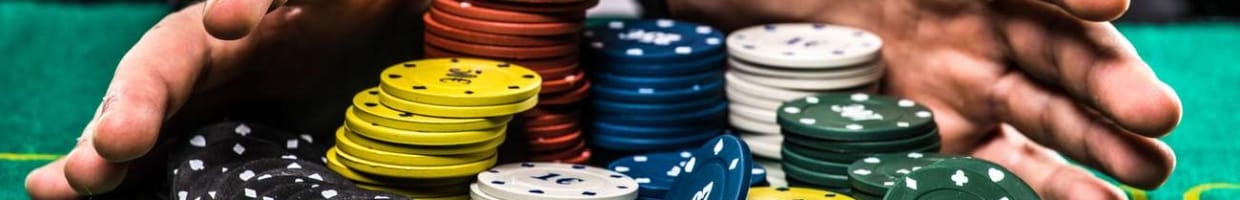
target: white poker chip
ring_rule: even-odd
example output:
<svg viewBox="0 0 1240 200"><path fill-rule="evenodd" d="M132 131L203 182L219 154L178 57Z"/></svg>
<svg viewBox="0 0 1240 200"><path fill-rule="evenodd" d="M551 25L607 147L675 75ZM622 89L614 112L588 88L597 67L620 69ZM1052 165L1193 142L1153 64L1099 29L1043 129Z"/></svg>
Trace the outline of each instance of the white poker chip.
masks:
<svg viewBox="0 0 1240 200"><path fill-rule="evenodd" d="M478 187L481 192L500 199L511 200L628 200L635 199L638 194L638 183L628 176L620 173L600 168L577 164L529 162L525 163L513 163L498 166L478 174Z"/></svg>
<svg viewBox="0 0 1240 200"><path fill-rule="evenodd" d="M727 63L730 68L748 73L766 76L777 77L813 79L832 79L863 75L870 72L874 68L880 67L884 64L880 61L864 63L858 65L847 67L824 69L787 69L755 64L736 59L728 59Z"/></svg>
<svg viewBox="0 0 1240 200"><path fill-rule="evenodd" d="M774 110L779 108L782 103L782 100L777 100L759 97L760 96L756 94L752 94L736 88L735 88L730 84L725 87L725 94L731 104L742 104L752 106L757 108Z"/></svg>
<svg viewBox="0 0 1240 200"><path fill-rule="evenodd" d="M753 155L758 157L778 160L782 157L780 152L782 148L783 135L770 135L751 133L747 133L741 130L741 134L738 134L743 141L745 141L750 150ZM769 174L771 168L767 168Z"/></svg>
<svg viewBox="0 0 1240 200"><path fill-rule="evenodd" d="M780 135L780 126L777 124L760 122L754 119L742 116L733 113L729 115L729 123L734 127L743 131L760 134L767 135Z"/></svg>
<svg viewBox="0 0 1240 200"><path fill-rule="evenodd" d="M485 192L481 191L477 183L473 183L471 184L470 185L470 194L471 200L502 200L498 198L497 198L485 193Z"/></svg>
<svg viewBox="0 0 1240 200"><path fill-rule="evenodd" d="M729 104L729 111L731 114L743 116L744 117L759 122L773 124L777 124L777 115L775 110L765 110L751 106L742 104Z"/></svg>
<svg viewBox="0 0 1240 200"><path fill-rule="evenodd" d="M788 183L786 179L786 175L782 167L782 163L780 160L760 159L755 159L757 163L767 170L767 181L771 187L779 188L780 187L789 187Z"/></svg>
<svg viewBox="0 0 1240 200"><path fill-rule="evenodd" d="M844 67L874 60L879 57L883 41L876 35L867 31L846 26L804 23L786 23L784 24L769 24L749 27L732 32L727 38L726 44L729 53L732 57L759 64L792 68L819 69Z"/></svg>
<svg viewBox="0 0 1240 200"><path fill-rule="evenodd" d="M743 79L737 78L734 71L730 70L730 71L725 72L725 78L728 87L733 87L739 90L754 94L761 94L760 96L770 99L781 101L793 100L809 96L815 96L823 92L815 91L804 91L784 89L772 87L754 83Z"/></svg>
<svg viewBox="0 0 1240 200"><path fill-rule="evenodd" d="M755 83L772 87L801 90L834 90L849 89L875 82L883 76L884 72L884 67L878 67L876 68L871 68L869 72L855 76L843 77L832 79L811 79L793 78L773 77L757 75L735 70L728 72L736 78L743 79Z"/></svg>

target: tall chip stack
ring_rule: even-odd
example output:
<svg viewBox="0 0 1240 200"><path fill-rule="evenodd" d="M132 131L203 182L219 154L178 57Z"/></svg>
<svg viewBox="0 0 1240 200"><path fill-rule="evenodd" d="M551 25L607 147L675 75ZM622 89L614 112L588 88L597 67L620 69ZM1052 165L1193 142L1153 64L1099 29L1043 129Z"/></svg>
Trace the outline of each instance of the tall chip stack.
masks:
<svg viewBox="0 0 1240 200"><path fill-rule="evenodd" d="M368 89L356 94L346 113L344 125L336 133L336 145L327 152L326 161L329 168L356 183L359 188L401 194L415 199L430 198L467 198L470 184L476 174L494 166L497 161L497 147L504 142L509 121L517 114L533 108L538 102L542 79L534 71L504 62L478 59L441 58L411 61L391 66L382 72L379 87Z"/></svg>
<svg viewBox="0 0 1240 200"><path fill-rule="evenodd" d="M911 100L860 93L847 94L841 93L832 93L812 96L787 101L778 109L777 119L784 137L781 150L782 166L790 185L819 188L848 193L850 189L847 168L856 160L879 154L919 152L937 152L941 145L937 127L931 110Z"/></svg>
<svg viewBox="0 0 1240 200"><path fill-rule="evenodd" d="M784 101L825 93L877 92L879 86L878 81L885 71L879 55L883 43L879 37L863 30L843 26L803 23L753 25L733 32L727 37L727 50L730 57L727 62L729 68L726 74L728 100L733 103L729 106L730 114L728 118L730 125L739 131L761 163L772 163L766 167L771 170L770 182L776 186L783 186L783 173L777 170L782 167L772 164L779 163L782 138L775 111Z"/></svg>
<svg viewBox="0 0 1240 200"><path fill-rule="evenodd" d="M527 144L512 144L527 152L506 153L505 156L520 157L512 160L526 160L552 162L585 163L592 155L585 143L579 120L582 101L588 96L591 85L580 67L579 34L583 28L586 10L598 4L598 0L432 0L431 10L422 17L426 27L424 50L428 58L443 57L473 57L505 61L527 67L539 73L543 78L538 107L514 119L510 131L513 135L520 135Z"/></svg>
<svg viewBox="0 0 1240 200"><path fill-rule="evenodd" d="M592 120L588 130L590 140L602 164L623 156L642 153L673 150L694 147L725 132L726 127L727 101L723 96L723 65L726 55L723 49L723 34L712 27L693 23L664 19L642 20L611 20L587 29L584 34L586 55L594 83L591 102Z"/></svg>

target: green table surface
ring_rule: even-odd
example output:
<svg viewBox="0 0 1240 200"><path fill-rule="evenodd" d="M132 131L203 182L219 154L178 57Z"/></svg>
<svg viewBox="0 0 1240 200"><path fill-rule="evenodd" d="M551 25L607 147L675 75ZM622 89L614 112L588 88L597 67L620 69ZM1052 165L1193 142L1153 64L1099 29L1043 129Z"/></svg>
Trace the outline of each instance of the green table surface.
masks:
<svg viewBox="0 0 1240 200"><path fill-rule="evenodd" d="M157 4L63 4L32 2L2 2L0 6L0 95L0 128L0 167L0 199L27 199L22 183L27 172L68 151L95 108L120 58L142 33L166 13L166 6ZM1176 152L1179 163L1170 180L1163 188L1151 191L1125 190L1135 199L1234 199L1240 197L1240 141L1231 126L1240 124L1240 104L1235 103L1240 94L1240 23L1218 22L1192 22L1173 24L1120 24L1119 28L1135 45L1140 53L1154 68L1160 77L1176 89L1183 101L1185 108L1183 124L1165 139Z"/></svg>

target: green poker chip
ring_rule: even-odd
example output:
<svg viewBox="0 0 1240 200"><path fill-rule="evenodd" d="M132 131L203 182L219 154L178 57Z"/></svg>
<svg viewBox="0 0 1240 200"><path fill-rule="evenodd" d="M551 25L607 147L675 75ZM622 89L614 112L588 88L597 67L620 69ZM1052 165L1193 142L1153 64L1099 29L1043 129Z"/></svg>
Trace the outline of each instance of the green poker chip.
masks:
<svg viewBox="0 0 1240 200"><path fill-rule="evenodd" d="M801 155L798 153L784 148L781 152L782 160L786 163L803 167L809 170L834 174L846 174L848 170L849 164L841 162L841 163L820 160L811 158L807 156Z"/></svg>
<svg viewBox="0 0 1240 200"><path fill-rule="evenodd" d="M875 156L880 154L893 153L927 152L938 152L941 146L941 142L937 142L926 146L901 150L890 152L840 152L826 148L814 146L808 146L786 140L782 144L782 148L792 151L809 158L817 160L839 163L852 163L863 158Z"/></svg>
<svg viewBox="0 0 1240 200"><path fill-rule="evenodd" d="M942 199L965 200L1017 199L1024 200L1037 200L1041 198L1021 179L999 165L978 159L965 158L944 160L916 170L901 178L897 178L895 184L885 195L884 199L895 200L928 200Z"/></svg>
<svg viewBox="0 0 1240 200"><path fill-rule="evenodd" d="M782 165L788 179L795 179L809 184L834 188L845 188L849 187L848 178L846 175L840 174L833 174L820 172L808 169L804 167L792 164L785 161Z"/></svg>
<svg viewBox="0 0 1240 200"><path fill-rule="evenodd" d="M853 199L860 200L883 200L883 195L869 194L870 193L859 192L854 188L852 193L850 195L855 198Z"/></svg>
<svg viewBox="0 0 1240 200"><path fill-rule="evenodd" d="M818 147L821 149L831 150L839 152L890 152L925 147L940 142L940 136L937 129L932 129L928 132L910 137L891 140L871 141L839 141L819 139L789 132L784 132L785 141L796 143L805 146Z"/></svg>
<svg viewBox="0 0 1240 200"><path fill-rule="evenodd" d="M852 94L825 94L797 99L784 102L777 111L778 124L785 130L815 138L840 141L861 141L890 140L900 138L905 138L925 133L934 127L933 113L927 108L911 100L899 99L883 96L860 93Z"/></svg>
<svg viewBox="0 0 1240 200"><path fill-rule="evenodd" d="M885 194L889 189L895 185L896 180L920 168L946 160L961 157L931 153L924 153L912 152L914 153L892 154L886 154L864 158L852 163L847 169L850 183L852 187L858 190L873 194Z"/></svg>

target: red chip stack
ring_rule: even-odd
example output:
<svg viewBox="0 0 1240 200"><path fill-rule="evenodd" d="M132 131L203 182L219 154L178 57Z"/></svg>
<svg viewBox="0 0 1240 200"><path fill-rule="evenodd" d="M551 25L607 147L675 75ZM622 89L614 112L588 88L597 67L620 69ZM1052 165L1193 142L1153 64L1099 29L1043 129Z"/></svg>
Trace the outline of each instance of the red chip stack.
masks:
<svg viewBox="0 0 1240 200"><path fill-rule="evenodd" d="M539 73L544 80L537 107L519 115L509 126L509 136L525 136L528 153L518 160L549 162L586 163L590 157L590 151L585 143L579 118L581 109L580 103L588 96L590 84L579 64L579 33L584 27L586 10L598 4L598 0L432 0L431 10L422 17L426 26L424 50L427 58L444 57L458 57L479 58L505 61L529 68Z"/></svg>

